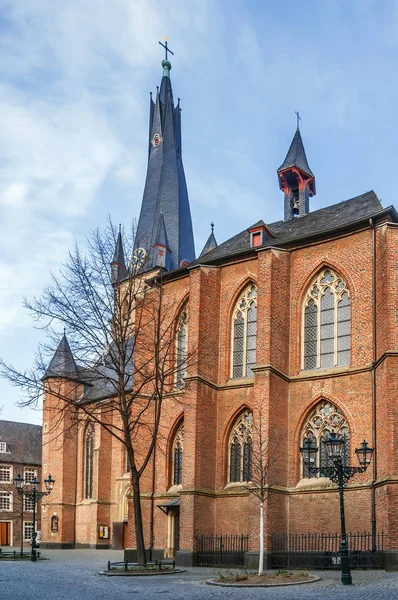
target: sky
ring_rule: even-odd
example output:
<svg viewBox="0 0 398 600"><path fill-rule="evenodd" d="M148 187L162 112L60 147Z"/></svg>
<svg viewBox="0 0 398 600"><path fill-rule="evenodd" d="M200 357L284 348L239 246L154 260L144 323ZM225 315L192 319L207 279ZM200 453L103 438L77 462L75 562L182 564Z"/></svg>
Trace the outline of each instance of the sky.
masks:
<svg viewBox="0 0 398 600"><path fill-rule="evenodd" d="M93 228L104 226L108 216L128 227L139 214L146 173L149 95L161 82L163 50L157 42L166 36L173 53L171 75L174 97L182 99L183 157L190 200L197 256L205 243L213 220L218 244L261 219L269 223L283 218L283 196L278 187L276 171L284 159L296 128L296 111L300 111L301 131L310 167L316 176L317 195L310 201L312 211L374 189L385 207L394 203L392 164L397 157L398 105L398 0L245 0L32 0L26 1L0 0L0 305L0 356L22 370L33 365L35 347L46 336L23 307L23 299L39 295L49 280L49 271L57 272L76 240L82 247ZM6 381L0 379L0 418L41 424L41 411L17 407L21 394Z"/></svg>

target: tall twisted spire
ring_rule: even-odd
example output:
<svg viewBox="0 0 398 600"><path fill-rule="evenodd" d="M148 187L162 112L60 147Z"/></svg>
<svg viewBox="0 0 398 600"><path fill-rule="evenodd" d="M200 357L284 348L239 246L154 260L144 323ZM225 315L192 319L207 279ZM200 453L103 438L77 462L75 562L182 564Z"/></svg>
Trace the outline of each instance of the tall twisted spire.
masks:
<svg viewBox="0 0 398 600"><path fill-rule="evenodd" d="M157 90L155 101L150 98L150 118L148 163L146 181L136 235L135 249L142 248L145 252L145 270L157 266L157 259L155 250L159 229L164 230L170 253L170 270L177 268L187 262L192 262L195 258L192 224L186 183L182 159L181 126L181 111L179 102L174 106L170 75L171 65L167 57L162 61L163 73L160 89ZM165 43L166 53L172 53Z"/></svg>

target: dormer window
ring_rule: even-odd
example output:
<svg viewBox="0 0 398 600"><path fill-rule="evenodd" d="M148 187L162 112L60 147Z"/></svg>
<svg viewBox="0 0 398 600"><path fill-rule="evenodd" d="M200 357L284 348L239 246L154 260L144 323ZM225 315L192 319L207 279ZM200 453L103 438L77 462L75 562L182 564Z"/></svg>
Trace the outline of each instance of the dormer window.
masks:
<svg viewBox="0 0 398 600"><path fill-rule="evenodd" d="M269 239L273 237L272 233L269 230L264 224L260 224L249 229L250 239L250 247L259 247L264 245Z"/></svg>
<svg viewBox="0 0 398 600"><path fill-rule="evenodd" d="M0 442L0 453L6 453L7 451L7 447L6 442Z"/></svg>

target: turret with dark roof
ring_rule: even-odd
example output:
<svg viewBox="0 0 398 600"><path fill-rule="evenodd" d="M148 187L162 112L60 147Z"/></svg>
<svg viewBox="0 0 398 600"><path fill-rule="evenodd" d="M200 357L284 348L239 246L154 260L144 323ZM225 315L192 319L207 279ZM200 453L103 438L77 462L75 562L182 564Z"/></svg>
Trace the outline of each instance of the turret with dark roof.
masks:
<svg viewBox="0 0 398 600"><path fill-rule="evenodd" d="M76 379L78 378L78 370L66 336L65 331L63 336L45 373L45 378L54 377L62 377Z"/></svg>
<svg viewBox="0 0 398 600"><path fill-rule="evenodd" d="M284 192L284 220L286 221L298 216L303 216L309 212L309 197L316 195L315 181L315 177L309 166L306 155L299 127L298 126L284 161L277 171L280 189Z"/></svg>
<svg viewBox="0 0 398 600"><path fill-rule="evenodd" d="M214 224L212 221L211 226L211 233L205 244L203 249L200 255L200 257L204 256L204 255L213 250L217 247L217 242L214 233Z"/></svg>
<svg viewBox="0 0 398 600"><path fill-rule="evenodd" d="M188 195L182 159L181 128L181 111L179 103L174 107L170 73L171 65L168 60L162 60L163 74L161 85L157 92L155 103L151 96L150 105L149 154L146 180L136 237L135 248L143 248L146 252L145 268L153 268L157 262L157 253L155 249L160 225L166 236L170 253L170 269L178 268L183 261L192 262L195 258L194 243Z"/></svg>
<svg viewBox="0 0 398 600"><path fill-rule="evenodd" d="M126 278L128 274L125 262L123 244L121 232L121 228L119 228L118 236L117 237L114 256L113 260L111 264L112 274L112 283L114 284L119 282Z"/></svg>

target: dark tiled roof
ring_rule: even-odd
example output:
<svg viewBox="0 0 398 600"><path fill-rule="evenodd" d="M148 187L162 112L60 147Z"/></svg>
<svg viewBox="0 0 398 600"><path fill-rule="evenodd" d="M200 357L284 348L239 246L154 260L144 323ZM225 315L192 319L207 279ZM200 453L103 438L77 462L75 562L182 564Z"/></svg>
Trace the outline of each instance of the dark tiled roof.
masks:
<svg viewBox="0 0 398 600"><path fill-rule="evenodd" d="M354 198L310 213L302 217L298 217L287 221L279 221L265 226L272 232L274 238L268 239L264 247L286 245L300 239L330 232L337 228L344 227L371 216L382 210L381 203L374 192L370 191ZM246 251L250 250L250 235L248 231L250 227L221 244L217 248L206 254L204 261L208 262ZM190 266L203 263L203 258L193 262ZM253 226L264 223L260 221Z"/></svg>
<svg viewBox="0 0 398 600"><path fill-rule="evenodd" d="M314 176L308 164L304 147L300 132L298 129L297 129L287 154L285 159L281 166L279 167L278 171L282 171L291 167L296 167L308 175L312 177Z"/></svg>
<svg viewBox="0 0 398 600"><path fill-rule="evenodd" d="M112 282L114 283L122 281L128 274L125 262L124 252L121 231L119 230L116 243L114 256L112 264Z"/></svg>
<svg viewBox="0 0 398 600"><path fill-rule="evenodd" d="M23 463L29 465L41 465L42 455L42 427L37 425L8 421L0 420L0 441L6 442L7 448L7 453L0 453L0 462L9 463Z"/></svg>
<svg viewBox="0 0 398 600"><path fill-rule="evenodd" d="M77 368L65 333L64 334L59 345L47 369L44 377L64 377L77 378L78 376Z"/></svg>
<svg viewBox="0 0 398 600"><path fill-rule="evenodd" d="M217 246L217 243L213 230L212 231L204 246L204 247L200 255L200 257L204 256L204 255L218 247Z"/></svg>

